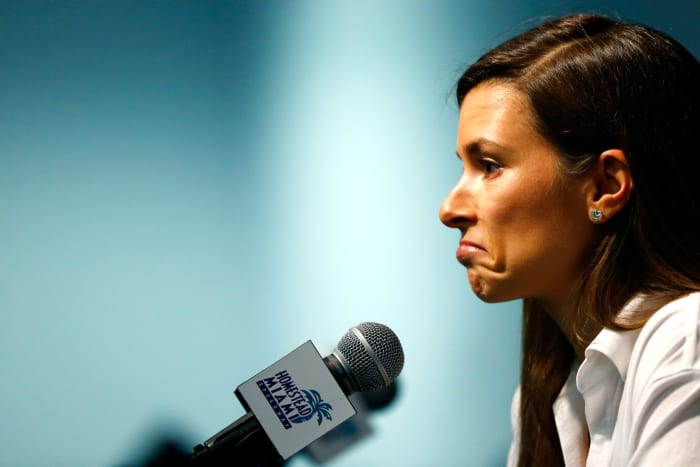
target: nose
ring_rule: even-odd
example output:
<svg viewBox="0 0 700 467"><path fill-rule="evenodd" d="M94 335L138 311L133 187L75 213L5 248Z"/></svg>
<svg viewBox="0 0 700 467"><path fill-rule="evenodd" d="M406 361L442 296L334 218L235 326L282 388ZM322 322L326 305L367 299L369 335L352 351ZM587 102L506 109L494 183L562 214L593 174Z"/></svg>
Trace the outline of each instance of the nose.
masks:
<svg viewBox="0 0 700 467"><path fill-rule="evenodd" d="M444 225L451 228L462 228L469 223L473 223L476 219L475 211L471 202L469 194L464 185L464 180L460 180L452 189L445 198L442 203L439 210L439 218Z"/></svg>

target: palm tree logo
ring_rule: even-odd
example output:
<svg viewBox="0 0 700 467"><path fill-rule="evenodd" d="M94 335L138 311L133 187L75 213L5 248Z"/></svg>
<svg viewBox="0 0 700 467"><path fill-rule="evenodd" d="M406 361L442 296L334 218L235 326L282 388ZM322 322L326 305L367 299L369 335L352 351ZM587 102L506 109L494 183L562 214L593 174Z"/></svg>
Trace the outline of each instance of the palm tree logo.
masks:
<svg viewBox="0 0 700 467"><path fill-rule="evenodd" d="M318 391L312 389L310 390L301 390L312 410L309 414L303 416L299 415L290 419L291 422L296 423L302 423L308 421L315 415L317 416L317 424L320 425L325 417L328 420L333 420L330 411L334 408L328 403L323 401Z"/></svg>

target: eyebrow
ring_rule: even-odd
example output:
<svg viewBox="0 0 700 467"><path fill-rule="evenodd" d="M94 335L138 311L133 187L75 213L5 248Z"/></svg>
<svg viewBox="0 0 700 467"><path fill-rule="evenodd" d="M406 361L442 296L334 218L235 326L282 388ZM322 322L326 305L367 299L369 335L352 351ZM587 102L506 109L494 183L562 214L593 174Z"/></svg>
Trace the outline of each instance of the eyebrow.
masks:
<svg viewBox="0 0 700 467"><path fill-rule="evenodd" d="M492 146L501 150L507 150L506 147L492 140L485 138L481 137L474 140L463 146L466 155L488 153L485 147ZM461 156L457 150L456 153L457 157L461 160Z"/></svg>

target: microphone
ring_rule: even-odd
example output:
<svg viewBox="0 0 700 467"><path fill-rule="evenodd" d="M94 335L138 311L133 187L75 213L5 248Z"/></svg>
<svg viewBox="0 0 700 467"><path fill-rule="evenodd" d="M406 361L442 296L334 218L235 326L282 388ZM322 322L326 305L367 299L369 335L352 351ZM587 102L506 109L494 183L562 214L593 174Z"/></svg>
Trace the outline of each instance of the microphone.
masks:
<svg viewBox="0 0 700 467"><path fill-rule="evenodd" d="M310 340L236 388L235 394L246 410L246 414L201 444L195 446L189 457L189 465L204 466L230 465L259 467L281 465L293 455L354 415L356 411L348 398L352 393L377 391L391 385L403 368L404 356L399 339L387 326L373 322L365 322L351 328L340 340L332 353L322 358Z"/></svg>
<svg viewBox="0 0 700 467"><path fill-rule="evenodd" d="M373 435L374 430L370 421L374 412L385 410L396 398L399 391L399 377L387 387L379 390L368 392L361 392L350 395L350 399L357 412L355 415L308 445L296 455L305 454L317 465L328 463L351 447L366 440Z"/></svg>

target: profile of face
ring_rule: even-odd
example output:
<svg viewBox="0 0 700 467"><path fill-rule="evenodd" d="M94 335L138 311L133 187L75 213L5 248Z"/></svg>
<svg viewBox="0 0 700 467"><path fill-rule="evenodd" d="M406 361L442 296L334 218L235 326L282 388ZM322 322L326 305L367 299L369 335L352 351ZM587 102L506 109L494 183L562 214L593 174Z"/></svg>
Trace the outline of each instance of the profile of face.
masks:
<svg viewBox="0 0 700 467"><path fill-rule="evenodd" d="M466 266L468 279L475 294L487 303L523 298L536 298L554 304L568 300L589 258L591 246L596 236L595 226L588 218L589 205L595 190L594 181L589 177L566 179L562 173L556 148L535 130L533 113L526 96L512 85L485 81L467 93L461 105L457 136L457 154L463 166L462 176L440 206L440 219L446 226L459 229L461 236L456 255L459 262Z"/></svg>

